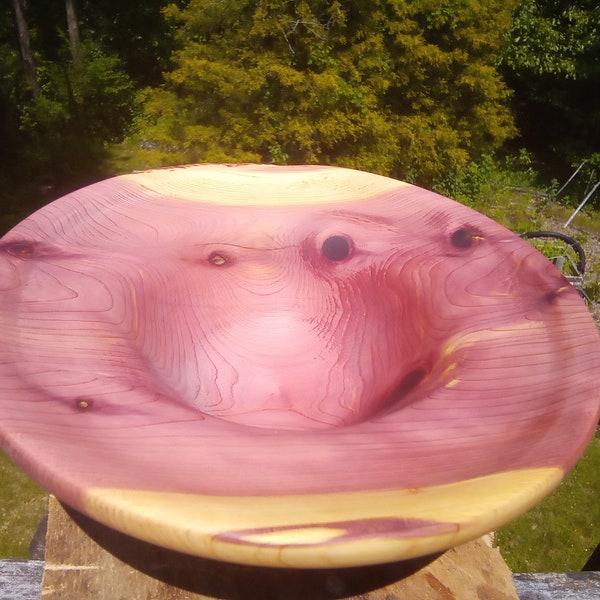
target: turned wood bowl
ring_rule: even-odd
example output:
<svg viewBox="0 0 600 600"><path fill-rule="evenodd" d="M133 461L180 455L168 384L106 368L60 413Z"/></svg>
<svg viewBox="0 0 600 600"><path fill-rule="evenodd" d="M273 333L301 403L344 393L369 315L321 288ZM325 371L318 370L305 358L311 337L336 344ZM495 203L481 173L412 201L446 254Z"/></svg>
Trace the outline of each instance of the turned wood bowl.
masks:
<svg viewBox="0 0 600 600"><path fill-rule="evenodd" d="M197 165L138 172L97 183L57 200L27 218L0 240L1 282L0 443L10 458L66 504L109 526L152 543L199 556L245 564L303 568L365 565L395 561L440 551L497 528L533 506L559 483L581 454L599 422L600 347L596 326L579 295L554 266L526 241L481 214L434 193L397 180L348 169L315 166Z"/></svg>

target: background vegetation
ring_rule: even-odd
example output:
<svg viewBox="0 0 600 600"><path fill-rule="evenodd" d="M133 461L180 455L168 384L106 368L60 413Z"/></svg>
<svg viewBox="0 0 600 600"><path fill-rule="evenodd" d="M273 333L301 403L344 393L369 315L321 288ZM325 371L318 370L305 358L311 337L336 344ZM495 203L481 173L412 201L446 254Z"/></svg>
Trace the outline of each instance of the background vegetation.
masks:
<svg viewBox="0 0 600 600"><path fill-rule="evenodd" d="M104 0L10 0L10 10L0 12L0 218L0 234L36 208L76 188L105 177L137 169L180 163L248 161L342 165L389 175L438 190L486 213L519 232L562 224L597 179L600 166L600 7L596 0L180 0L117 1ZM600 538L597 495L600 454L597 437L571 477L549 500L499 533L500 542L513 570L578 570ZM0 556L23 556L44 506L44 493L0 456ZM589 210L575 221L573 232L592 257L598 256L598 214ZM600 292L600 260L592 260L589 294ZM558 187L582 162L582 170L564 192ZM589 203L600 205L600 192Z"/></svg>
<svg viewBox="0 0 600 600"><path fill-rule="evenodd" d="M190 162L245 161L334 164L364 169L452 192L453 182L479 161L515 155L524 147L547 187L553 179L563 181L583 159L593 182L600 162L600 112L596 102L600 84L600 7L595 0L291 0L152 0L128 2L113 0L11 0L11 10L0 13L0 140L0 205L4 230L37 207L73 189L110 175L147 167Z"/></svg>

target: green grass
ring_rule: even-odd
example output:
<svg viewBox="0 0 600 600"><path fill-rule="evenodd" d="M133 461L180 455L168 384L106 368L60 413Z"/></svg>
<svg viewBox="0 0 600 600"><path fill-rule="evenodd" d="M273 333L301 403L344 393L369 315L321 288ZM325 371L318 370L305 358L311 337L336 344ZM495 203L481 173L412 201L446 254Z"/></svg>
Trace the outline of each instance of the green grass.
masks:
<svg viewBox="0 0 600 600"><path fill-rule="evenodd" d="M47 492L33 481L24 473L10 462L4 453L0 452L0 558L28 558L28 547L47 506Z"/></svg>
<svg viewBox="0 0 600 600"><path fill-rule="evenodd" d="M577 571L581 569L600 540L600 436L597 432L587 448L585 453L576 466L555 491L534 508L498 531L496 535L496 542L505 560L513 572L554 572Z"/></svg>

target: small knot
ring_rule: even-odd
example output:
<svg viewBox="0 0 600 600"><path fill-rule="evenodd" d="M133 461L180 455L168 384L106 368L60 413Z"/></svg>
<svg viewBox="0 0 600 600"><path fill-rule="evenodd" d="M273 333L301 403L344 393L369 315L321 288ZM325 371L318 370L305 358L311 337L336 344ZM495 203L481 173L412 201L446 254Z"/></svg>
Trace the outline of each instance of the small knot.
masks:
<svg viewBox="0 0 600 600"><path fill-rule="evenodd" d="M453 233L451 237L451 242L453 246L457 248L466 249L472 246L474 240L474 236L472 232L465 228L460 228Z"/></svg>
<svg viewBox="0 0 600 600"><path fill-rule="evenodd" d="M324 257L331 261L339 262L345 259L351 254L351 245L349 241L346 237L339 235L328 237L323 243L321 249Z"/></svg>
<svg viewBox="0 0 600 600"><path fill-rule="evenodd" d="M34 253L34 245L27 243L22 243L19 242L8 245L5 250L11 255L21 259L28 259L32 257Z"/></svg>
<svg viewBox="0 0 600 600"><path fill-rule="evenodd" d="M221 254L217 252L212 252L208 259L210 263L216 266L221 266L227 263L228 262L226 257Z"/></svg>
<svg viewBox="0 0 600 600"><path fill-rule="evenodd" d="M80 398L75 401L75 405L78 411L85 411L91 409L93 405L93 400L83 399Z"/></svg>

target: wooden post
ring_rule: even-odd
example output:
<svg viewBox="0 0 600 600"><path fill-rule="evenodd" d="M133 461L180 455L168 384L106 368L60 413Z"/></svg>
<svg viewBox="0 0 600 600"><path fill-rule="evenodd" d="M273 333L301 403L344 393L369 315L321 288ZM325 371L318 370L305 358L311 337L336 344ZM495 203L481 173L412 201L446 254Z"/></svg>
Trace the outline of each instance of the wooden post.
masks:
<svg viewBox="0 0 600 600"><path fill-rule="evenodd" d="M55 498L50 497L45 566L42 587L43 600L142 598L158 600L228 599L233 600L329 600L347 598L360 598L366 600L393 600L407 598L441 600L518 600L510 571L497 551L481 539L448 551L440 556L362 568L306 570L259 568L218 562L173 552L132 538L104 526L60 504Z"/></svg>

